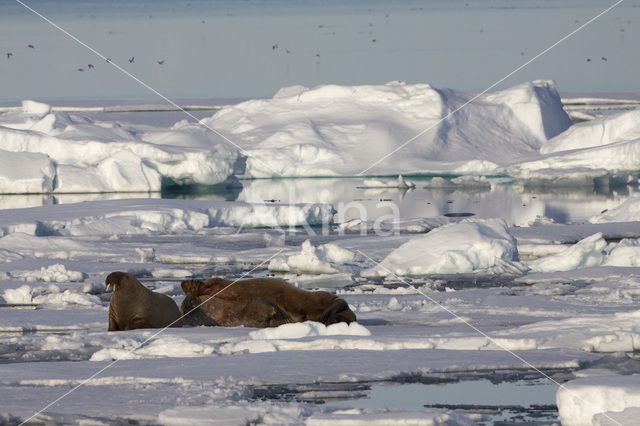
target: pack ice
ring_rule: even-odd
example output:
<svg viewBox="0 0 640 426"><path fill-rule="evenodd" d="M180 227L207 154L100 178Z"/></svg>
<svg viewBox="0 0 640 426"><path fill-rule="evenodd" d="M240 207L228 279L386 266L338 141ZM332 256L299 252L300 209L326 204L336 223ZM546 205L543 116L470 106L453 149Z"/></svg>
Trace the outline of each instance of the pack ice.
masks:
<svg viewBox="0 0 640 426"><path fill-rule="evenodd" d="M300 86L281 89L272 99L252 100L224 108L205 122L242 146L247 153L246 174L251 177L352 176L365 171L367 175L386 175L429 172L480 173L491 172L526 155L535 154L545 142L568 128L572 124L565 111L552 81L535 81L477 97L448 89L438 89L426 84L409 84L393 82L382 85L345 86L325 85L310 89Z"/></svg>
<svg viewBox="0 0 640 426"><path fill-rule="evenodd" d="M199 125L180 122L167 129L154 128L150 126L135 126L114 122L101 122L79 115L52 111L49 105L31 101L23 101L22 109L0 115L0 193L47 193L160 191L163 181L181 184L198 183L212 185L226 180L233 172L234 165L238 158L237 151L224 145L220 137Z"/></svg>

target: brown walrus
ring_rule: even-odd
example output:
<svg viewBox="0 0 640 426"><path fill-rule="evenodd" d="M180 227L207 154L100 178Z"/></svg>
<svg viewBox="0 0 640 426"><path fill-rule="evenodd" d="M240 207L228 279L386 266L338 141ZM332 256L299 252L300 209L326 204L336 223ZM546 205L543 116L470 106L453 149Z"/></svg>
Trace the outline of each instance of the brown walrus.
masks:
<svg viewBox="0 0 640 426"><path fill-rule="evenodd" d="M124 272L113 272L108 275L105 282L107 289L113 285L113 294L110 301L108 331L115 331L148 328L181 327L180 312L174 300L163 294L153 292L144 286L131 274Z"/></svg>
<svg viewBox="0 0 640 426"><path fill-rule="evenodd" d="M321 322L327 325L339 322L356 322L356 316L350 309L346 301L330 293L322 291L311 292L299 289L279 279L267 278L259 278L243 280L236 282L219 278L213 278L205 281L195 280L187 280L180 283L186 296L181 306L181 312L185 315L183 324L192 325L223 326L274 327L287 323L302 322L307 320Z"/></svg>

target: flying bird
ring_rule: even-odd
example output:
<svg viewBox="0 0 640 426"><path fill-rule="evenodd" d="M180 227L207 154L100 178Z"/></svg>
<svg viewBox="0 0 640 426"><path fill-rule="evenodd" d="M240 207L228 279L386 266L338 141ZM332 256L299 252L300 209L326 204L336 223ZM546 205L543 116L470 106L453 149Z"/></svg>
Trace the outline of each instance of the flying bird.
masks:
<svg viewBox="0 0 640 426"><path fill-rule="evenodd" d="M165 62L164 58L163 60L160 60L156 62L160 65L163 65Z"/></svg>
<svg viewBox="0 0 640 426"><path fill-rule="evenodd" d="M7 55L7 59L8 59L12 58L10 57L13 56L13 53L9 52L5 55Z"/></svg>
<svg viewBox="0 0 640 426"><path fill-rule="evenodd" d="M111 58L106 58L106 62L109 63L111 62Z"/></svg>
<svg viewBox="0 0 640 426"><path fill-rule="evenodd" d="M28 47L34 49L35 49L34 45L30 44L28 44Z"/></svg>
<svg viewBox="0 0 640 426"><path fill-rule="evenodd" d="M272 47L272 50L274 50L278 49L279 45L278 47L278 44L274 44Z"/></svg>
<svg viewBox="0 0 640 426"><path fill-rule="evenodd" d="M607 58L605 57L601 57L601 60L606 62L607 60Z"/></svg>
<svg viewBox="0 0 640 426"><path fill-rule="evenodd" d="M77 71L82 72L85 70L82 68L78 68Z"/></svg>
<svg viewBox="0 0 640 426"><path fill-rule="evenodd" d="M94 65L92 64L88 64L88 68L91 69L95 68L94 67Z"/></svg>
<svg viewBox="0 0 640 426"><path fill-rule="evenodd" d="M135 59L135 57L131 57L129 60L130 63L134 63Z"/></svg>

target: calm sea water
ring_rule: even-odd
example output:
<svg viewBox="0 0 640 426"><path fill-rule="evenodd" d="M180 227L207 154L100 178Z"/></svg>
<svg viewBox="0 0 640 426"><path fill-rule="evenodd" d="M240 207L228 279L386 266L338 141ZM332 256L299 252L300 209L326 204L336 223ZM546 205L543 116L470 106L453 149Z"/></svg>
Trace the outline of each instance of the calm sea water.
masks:
<svg viewBox="0 0 640 426"><path fill-rule="evenodd" d="M338 1L270 0L154 0L24 0L24 3L163 94L173 98L269 97L281 87L296 84L311 86L322 84L379 84L395 80L430 83L435 86L475 92L485 89L613 4L614 0L404 0L396 3L379 0ZM157 99L156 95L14 0L0 1L0 102L14 102L26 99L51 100L76 99ZM540 78L556 79L560 92L640 92L636 71L640 62L636 47L640 44L640 0L627 0L500 84L498 88Z"/></svg>
<svg viewBox="0 0 640 426"><path fill-rule="evenodd" d="M364 179L352 178L322 178L241 180L242 188L210 188L170 191L162 193L23 195L0 195L0 209L30 207L48 204L80 202L94 200L122 198L169 198L202 199L275 203L331 203L338 212L339 222L355 218L373 220L389 215L401 218L431 217L447 214L469 213L480 218L503 217L510 225L527 226L542 218L549 218L558 223L581 223L606 209L610 209L620 204L638 189L634 187L594 187L593 185L549 188L532 186L504 178L490 178L491 188L433 189L427 187L431 178L425 177L414 178L408 177L416 183L416 188L411 190L389 189L367 189L359 188Z"/></svg>

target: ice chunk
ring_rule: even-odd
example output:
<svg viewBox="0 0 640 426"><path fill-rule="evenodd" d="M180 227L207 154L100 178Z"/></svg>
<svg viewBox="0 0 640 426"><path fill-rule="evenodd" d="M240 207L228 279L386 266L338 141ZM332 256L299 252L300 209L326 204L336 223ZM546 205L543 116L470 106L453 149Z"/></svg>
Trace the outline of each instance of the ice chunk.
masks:
<svg viewBox="0 0 640 426"><path fill-rule="evenodd" d="M589 222L594 223L623 222L631 222L640 221L640 194L634 194L634 195L625 200L622 204L612 209L603 212L599 215L594 216L589 219Z"/></svg>
<svg viewBox="0 0 640 426"><path fill-rule="evenodd" d="M353 176L365 171L370 175L396 175L400 169L412 172L444 171L451 172L493 172L500 166L513 162L523 156L537 153L542 144L571 125L552 82L536 81L482 96L470 103L472 96L449 89L436 89L426 84L405 84L397 82L374 86L348 86L326 85L310 89L298 87L282 90L271 99L249 101L223 108L205 122L210 126L232 136L247 151L246 174L255 177L290 176ZM465 105L462 113L448 114Z"/></svg>
<svg viewBox="0 0 640 426"><path fill-rule="evenodd" d="M640 169L640 114L640 110L636 109L574 125L544 144L540 148L541 157L514 165L509 168L509 173L514 176L525 177L542 169L565 171L585 170L628 171Z"/></svg>
<svg viewBox="0 0 640 426"><path fill-rule="evenodd" d="M4 151L0 149L0 193L9 194L42 193L51 192L56 174L55 164L49 156L39 153L17 152Z"/></svg>
<svg viewBox="0 0 640 426"><path fill-rule="evenodd" d="M604 376L596 376L577 379L566 383L558 390L556 398L560 419L563 425L571 426L576 425L589 425L594 424L594 416L601 413L614 412L620 412L631 407L640 407L640 374L625 376L618 375ZM602 415L597 417L601 421L607 417Z"/></svg>
<svg viewBox="0 0 640 426"><path fill-rule="evenodd" d="M43 116L49 113L51 109L50 105L30 100L23 100L22 103L22 111L29 114L39 115Z"/></svg>
<svg viewBox="0 0 640 426"><path fill-rule="evenodd" d="M334 266L337 264L343 264L353 261L353 253L334 244L326 244L314 247L308 239L302 244L300 253L290 256L285 260L281 260L277 258L272 259L269 265L269 270L273 271L316 274L331 274L340 272Z"/></svg>
<svg viewBox="0 0 640 426"><path fill-rule="evenodd" d="M441 177L433 177L425 187L430 188L438 189L440 188L447 189L467 189L471 188L486 189L490 189L491 185L485 176L461 176L452 179L448 179Z"/></svg>
<svg viewBox="0 0 640 426"><path fill-rule="evenodd" d="M571 127L562 133L543 144L540 150L541 154L557 153L555 152L607 145L619 141L626 141L640 138L640 109L630 110L596 119L588 122L578 124Z"/></svg>
<svg viewBox="0 0 640 426"><path fill-rule="evenodd" d="M519 259L515 238L510 234L505 221L501 219L466 219L458 223L445 225L435 229L424 235L414 237L389 254L380 264L368 270L363 271L362 275L367 277L386 276L393 274L404 275L452 274L479 272L493 273L498 271L507 272L521 272L522 268L513 263Z"/></svg>
<svg viewBox="0 0 640 426"><path fill-rule="evenodd" d="M307 321L302 323L284 324L280 326L271 328L266 328L250 332L249 337L254 340L277 339L298 339L306 337L319 336L352 335L353 336L370 336L371 332L368 329L356 322L348 323L338 323L327 326L318 322Z"/></svg>
<svg viewBox="0 0 640 426"><path fill-rule="evenodd" d="M11 274L14 279L20 279L26 281L62 282L73 282L82 281L87 277L83 272L67 270L63 264L54 264L47 267L43 267L38 271L13 271Z"/></svg>
<svg viewBox="0 0 640 426"><path fill-rule="evenodd" d="M35 159L48 158L55 166L42 184L32 183L24 188L24 192L103 192L158 191L163 183L215 185L225 181L232 175L239 156L238 150L217 134L193 123L184 123L168 128L157 128L112 122L99 122L83 116L49 111L49 106L27 102L24 111L0 115L0 144L3 150L22 155L23 160L20 180L37 176L45 170ZM6 192L8 188L1 183L15 178L15 170L2 167L0 171L0 191Z"/></svg>
<svg viewBox="0 0 640 426"><path fill-rule="evenodd" d="M416 185L412 181L407 181L399 174L397 181L384 181L377 179L365 179L362 184L358 188L395 188L404 189L415 188Z"/></svg>
<svg viewBox="0 0 640 426"><path fill-rule="evenodd" d="M605 255L604 250L607 244L601 233L596 233L557 253L529 262L528 265L532 272L544 272L567 271L586 267L599 266L605 261Z"/></svg>
<svg viewBox="0 0 640 426"><path fill-rule="evenodd" d="M613 247L606 259L605 264L609 266L620 266L625 267L636 266L640 266L640 240L636 239L624 239L614 247Z"/></svg>
<svg viewBox="0 0 640 426"><path fill-rule="evenodd" d="M10 210L0 210L0 236L8 235L19 232L35 235L71 235L75 236L92 235L144 234L156 232L174 233L200 230L204 228L225 226L260 227L285 227L331 225L333 221L333 205L325 204L259 205L237 202L186 200L121 199L120 200L100 201L20 209L18 214ZM11 244L1 247L11 250ZM76 248L68 246L61 249L68 250Z"/></svg>

